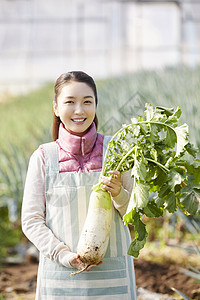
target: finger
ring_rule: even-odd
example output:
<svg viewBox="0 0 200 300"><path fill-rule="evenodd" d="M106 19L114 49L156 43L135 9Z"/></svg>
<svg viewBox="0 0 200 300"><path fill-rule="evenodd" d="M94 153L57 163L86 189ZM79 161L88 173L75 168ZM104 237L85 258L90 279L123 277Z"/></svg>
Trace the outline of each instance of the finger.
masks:
<svg viewBox="0 0 200 300"><path fill-rule="evenodd" d="M120 179L121 177L121 176L120 172L116 171L109 171L108 174L109 174L108 177L111 178L109 177L114 178Z"/></svg>
<svg viewBox="0 0 200 300"><path fill-rule="evenodd" d="M113 189L107 185L103 185L102 183L101 187L108 192L109 192Z"/></svg>
<svg viewBox="0 0 200 300"><path fill-rule="evenodd" d="M89 271L95 267L99 265L103 264L103 261L100 261L98 264L94 265L89 265L86 270L87 271Z"/></svg>
<svg viewBox="0 0 200 300"><path fill-rule="evenodd" d="M107 191L112 197L117 197L115 196L119 195L121 188L122 187L118 185L113 187L109 187L105 185L101 185L103 189Z"/></svg>
<svg viewBox="0 0 200 300"><path fill-rule="evenodd" d="M115 175L112 177L116 178L120 178L121 176L120 172L115 170L111 171L108 171L108 174Z"/></svg>
<svg viewBox="0 0 200 300"><path fill-rule="evenodd" d="M103 189L106 189L104 190L108 191L112 193L116 191L116 189L114 187L106 185L101 185ZM119 187L117 190L120 189Z"/></svg>
<svg viewBox="0 0 200 300"><path fill-rule="evenodd" d="M107 187L115 190L116 188L116 190L121 189L122 183L120 181L114 182L116 181L112 182L102 181L101 185L103 189L104 187L105 189L105 185Z"/></svg>
<svg viewBox="0 0 200 300"><path fill-rule="evenodd" d="M79 270L83 269L85 266L85 264L78 262L80 261L75 260L71 262L70 261L71 266Z"/></svg>
<svg viewBox="0 0 200 300"><path fill-rule="evenodd" d="M87 267L86 271L88 272L97 265L91 265Z"/></svg>
<svg viewBox="0 0 200 300"><path fill-rule="evenodd" d="M106 178L102 178L101 183L103 183L105 185L110 186L112 183L110 179Z"/></svg>
<svg viewBox="0 0 200 300"><path fill-rule="evenodd" d="M77 268L80 269L81 269L85 267L85 263L84 263L79 259L81 258L76 258L76 262L75 263ZM80 257L80 256L79 255L79 257Z"/></svg>
<svg viewBox="0 0 200 300"><path fill-rule="evenodd" d="M121 184L121 178L106 177L102 177L101 180L101 182L109 186L112 186L113 184L116 185L114 184L118 185Z"/></svg>
<svg viewBox="0 0 200 300"><path fill-rule="evenodd" d="M110 187L106 185L101 185L103 189L110 193L113 197L114 196L118 195L121 189L121 187L116 187L118 188L114 187Z"/></svg>
<svg viewBox="0 0 200 300"><path fill-rule="evenodd" d="M79 259L77 259L77 262L82 265L85 266L85 263L83 262Z"/></svg>

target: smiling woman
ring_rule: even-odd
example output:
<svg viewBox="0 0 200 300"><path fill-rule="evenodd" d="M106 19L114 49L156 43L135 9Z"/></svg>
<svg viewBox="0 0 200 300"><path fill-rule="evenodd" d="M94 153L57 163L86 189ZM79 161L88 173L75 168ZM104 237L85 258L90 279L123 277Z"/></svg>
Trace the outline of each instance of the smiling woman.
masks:
<svg viewBox="0 0 200 300"><path fill-rule="evenodd" d="M87 129L87 126L91 120L91 117L93 117L92 122L93 120L97 129L98 127L98 120L96 114L96 108L98 101L96 85L92 77L81 71L71 71L73 72L64 73L58 78L55 84L55 95L53 105L54 112L53 121L52 134L54 142L58 137L59 127L61 122L63 122L62 118L65 113L66 109L70 111L72 115L67 117L74 120L70 120L71 126L68 128L67 124L63 123L66 127L77 135L82 134ZM86 116L82 115L85 109L89 112L90 117L88 121ZM70 128L73 124L74 126L76 121L76 125L82 125L82 128L77 129L77 128ZM81 131L82 133L80 133L80 129L82 129ZM87 120L80 120L85 119ZM80 123L83 122L83 124Z"/></svg>
<svg viewBox="0 0 200 300"><path fill-rule="evenodd" d="M130 242L130 234L127 227L123 226L122 218L128 205L132 183L130 173L120 174L113 170L114 179L105 175L101 180L107 197L90 197L92 186L98 182L102 169L102 163L110 137L105 137L97 132L97 124L96 111L97 99L96 86L92 78L85 73L76 71L63 74L56 81L55 88L53 136L54 142L43 144L31 156L25 185L22 209L22 229L31 242L35 244L40 252L36 298L37 300L54 299L80 299L85 300L89 298L97 300L106 300L112 298L118 300L136 300L136 290L133 260L127 253ZM90 255L93 250L93 259L89 259ZM71 278L70 273L79 276Z"/></svg>

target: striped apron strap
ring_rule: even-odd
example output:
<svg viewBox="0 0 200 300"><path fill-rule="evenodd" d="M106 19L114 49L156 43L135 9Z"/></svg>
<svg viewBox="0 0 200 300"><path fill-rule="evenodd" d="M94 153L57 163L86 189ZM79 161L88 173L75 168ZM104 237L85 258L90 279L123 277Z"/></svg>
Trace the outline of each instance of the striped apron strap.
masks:
<svg viewBox="0 0 200 300"><path fill-rule="evenodd" d="M59 173L59 164L58 151L56 142L49 142L51 143L47 143L43 144L44 153L45 159L45 170L46 174L50 174L48 175L55 173Z"/></svg>
<svg viewBox="0 0 200 300"><path fill-rule="evenodd" d="M103 145L103 155L102 160L104 160L105 155L108 145L108 144L110 141L112 137L113 136L104 136Z"/></svg>

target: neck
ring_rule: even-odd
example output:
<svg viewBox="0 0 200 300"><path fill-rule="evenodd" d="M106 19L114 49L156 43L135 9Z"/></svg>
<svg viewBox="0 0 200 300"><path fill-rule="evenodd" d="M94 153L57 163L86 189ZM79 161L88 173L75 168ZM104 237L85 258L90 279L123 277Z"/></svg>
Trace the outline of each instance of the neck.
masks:
<svg viewBox="0 0 200 300"><path fill-rule="evenodd" d="M64 123L63 125L64 127L69 133L74 135L80 137L84 136L90 129L92 125L92 123L88 128L88 129L83 132L74 132L70 130L65 128Z"/></svg>

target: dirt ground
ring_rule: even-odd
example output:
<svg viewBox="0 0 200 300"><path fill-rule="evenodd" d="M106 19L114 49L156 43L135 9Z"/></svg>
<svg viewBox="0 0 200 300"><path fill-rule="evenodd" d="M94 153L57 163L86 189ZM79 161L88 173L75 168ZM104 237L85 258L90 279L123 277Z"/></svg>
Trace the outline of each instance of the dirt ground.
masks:
<svg viewBox="0 0 200 300"><path fill-rule="evenodd" d="M146 261L138 258L135 262L136 282L138 287L142 287L156 293L172 295L174 294L173 290L170 288L174 287L183 293L188 297L192 299L200 299L200 284L194 282L195 280L188 276L180 272L179 267L175 265L164 264L160 264L153 262ZM174 295L173 298L176 296Z"/></svg>
<svg viewBox="0 0 200 300"><path fill-rule="evenodd" d="M135 259L135 271L136 275L137 287L141 287L153 292L158 293L172 295L172 299L182 299L179 297L174 295L174 293L171 288L172 286L181 291L185 294L191 299L200 299L200 288L199 284L194 282L194 279L192 279L186 275L181 273L178 266L170 264L161 264L154 262L150 262L143 259ZM3 265L1 270L0 277L0 295L6 296L4 298L0 296L0 299L33 300L35 293L37 270L38 265L35 263L29 263L24 264L8 265Z"/></svg>

